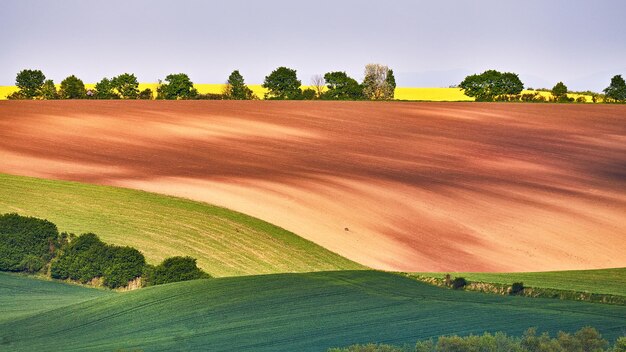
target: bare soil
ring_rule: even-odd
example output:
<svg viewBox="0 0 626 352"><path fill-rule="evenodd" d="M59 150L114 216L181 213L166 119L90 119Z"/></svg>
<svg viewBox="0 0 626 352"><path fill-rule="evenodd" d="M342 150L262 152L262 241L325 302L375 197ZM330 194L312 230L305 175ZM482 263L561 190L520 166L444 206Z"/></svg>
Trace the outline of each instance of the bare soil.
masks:
<svg viewBox="0 0 626 352"><path fill-rule="evenodd" d="M611 105L360 102L184 101L1 101L0 106L0 172L127 187L200 200L234 209L279 225L344 256L373 268L408 271L533 271L622 267L626 265L626 106Z"/></svg>

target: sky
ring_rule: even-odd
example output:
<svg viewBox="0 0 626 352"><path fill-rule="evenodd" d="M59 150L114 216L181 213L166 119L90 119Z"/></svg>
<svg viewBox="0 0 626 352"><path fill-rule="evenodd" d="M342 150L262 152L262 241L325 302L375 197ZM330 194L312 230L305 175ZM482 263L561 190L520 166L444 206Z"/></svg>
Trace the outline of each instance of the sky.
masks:
<svg viewBox="0 0 626 352"><path fill-rule="evenodd" d="M171 73L186 72L195 83L223 83L233 69L239 69L248 84L260 83L275 67L284 66L296 69L303 84L309 84L313 75L333 71L345 71L356 79L362 79L364 66L369 63L383 63L394 70L398 86L443 87L458 84L466 75L490 69L517 73L528 88L550 87L561 80L572 90L602 91L615 73L626 76L626 1L620 0L474 0L399 0L377 1L362 0L272 1L126 0L89 1L85 0L0 0L0 85L14 85L16 73L25 68L41 70L57 83L71 73L90 83L126 72L135 73L140 82L155 82Z"/></svg>

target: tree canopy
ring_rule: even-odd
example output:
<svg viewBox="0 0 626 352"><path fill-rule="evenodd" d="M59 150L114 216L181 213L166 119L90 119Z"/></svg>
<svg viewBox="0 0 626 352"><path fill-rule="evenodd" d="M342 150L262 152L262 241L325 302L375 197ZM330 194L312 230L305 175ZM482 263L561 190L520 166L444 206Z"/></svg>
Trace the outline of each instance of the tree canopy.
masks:
<svg viewBox="0 0 626 352"><path fill-rule="evenodd" d="M359 100L363 98L362 86L354 79L350 77L344 72L335 71L337 72L329 72L324 75L324 79L326 83L327 90L321 94L321 99L334 100Z"/></svg>
<svg viewBox="0 0 626 352"><path fill-rule="evenodd" d="M562 82L558 82L552 89L551 92L555 100L555 101L559 102L568 101L568 97L567 95L568 89L566 85Z"/></svg>
<svg viewBox="0 0 626 352"><path fill-rule="evenodd" d="M262 86L269 90L265 95L265 99L275 99L279 100L294 99L301 99L301 89L300 91L301 81L297 79L297 74L295 70L285 67L279 67L267 76L266 76Z"/></svg>
<svg viewBox="0 0 626 352"><path fill-rule="evenodd" d="M227 82L224 92L226 99L237 100L248 100L255 99L256 95L252 91L245 83L243 77L238 70L234 70L230 75Z"/></svg>
<svg viewBox="0 0 626 352"><path fill-rule="evenodd" d="M468 76L459 84L459 88L461 88L467 96L476 98L476 101L492 101L500 96L507 95L515 95L521 93L524 87L517 74L508 72L502 73L495 70L489 70L480 74L476 74Z"/></svg>
<svg viewBox="0 0 626 352"><path fill-rule="evenodd" d="M393 72L387 66L379 64L368 64L365 68L365 77L362 85L363 89L363 94L366 99L375 100L386 100L393 99L395 87L395 77L393 77Z"/></svg>
<svg viewBox="0 0 626 352"><path fill-rule="evenodd" d="M611 100L619 102L626 102L626 83L624 79L623 79L621 75L616 75L612 77L610 85L604 89L605 96Z"/></svg>
<svg viewBox="0 0 626 352"><path fill-rule="evenodd" d="M157 97L161 99L190 99L195 97L198 93L188 75L183 73L176 74L171 74L165 77L165 82L158 87L157 92L158 93Z"/></svg>
<svg viewBox="0 0 626 352"><path fill-rule="evenodd" d="M139 90L138 88L139 84L137 79L134 74L125 73L117 76L111 79L111 86L116 90L118 95L123 99L137 99L139 94Z"/></svg>
<svg viewBox="0 0 626 352"><path fill-rule="evenodd" d="M19 89L22 96L27 99L32 99L40 96L43 85L46 78L42 71L38 70L32 70L26 69L19 72L16 77L16 85Z"/></svg>
<svg viewBox="0 0 626 352"><path fill-rule="evenodd" d="M71 75L64 79L61 83L59 92L59 96L63 99L81 99L85 97L86 93L85 87L83 81L75 76Z"/></svg>

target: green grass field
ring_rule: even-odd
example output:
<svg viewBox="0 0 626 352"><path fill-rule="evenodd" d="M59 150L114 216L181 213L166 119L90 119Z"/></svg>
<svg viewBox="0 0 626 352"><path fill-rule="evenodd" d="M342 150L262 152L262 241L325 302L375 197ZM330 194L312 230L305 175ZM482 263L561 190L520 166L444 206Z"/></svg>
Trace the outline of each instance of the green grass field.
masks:
<svg viewBox="0 0 626 352"><path fill-rule="evenodd" d="M595 326L607 339L614 340L626 330L626 307L567 301L500 296L448 290L421 283L398 275L372 271L343 271L296 274L282 274L200 280L157 286L135 291L113 294L10 322L0 323L0 349L15 351L58 350L66 351L165 350L273 351L278 350L301 351L325 351L328 347L370 342L381 342L397 344L413 343L418 339L447 334L465 335L487 331L504 331L518 336L529 326L537 326L540 331L574 331L586 325ZM25 278L25 285L33 285L33 280ZM2 304L11 304L10 299Z"/></svg>
<svg viewBox="0 0 626 352"><path fill-rule="evenodd" d="M516 273L450 273L452 277L463 277L470 281L504 284L510 285L515 282L523 282L525 287L544 288L603 294L609 294L621 296L626 296L626 268L615 268L613 269L585 270L542 272ZM443 278L446 273L413 273L410 275L419 275L428 277Z"/></svg>
<svg viewBox="0 0 626 352"><path fill-rule="evenodd" d="M114 291L87 288L58 282L41 280L33 277L28 277L21 275L11 274L0 272L0 324L15 320L46 311L104 296L113 295ZM2 347L0 344L0 351Z"/></svg>
<svg viewBox="0 0 626 352"><path fill-rule="evenodd" d="M363 269L363 267L279 227L249 216L222 208L198 202L127 189L50 180L0 174L0 213L16 212L20 214L48 219L57 225L60 231L77 233L94 232L108 243L133 246L143 252L149 262L158 263L168 256L187 255L197 258L198 266L210 274L217 277L285 272L304 272L328 270Z"/></svg>

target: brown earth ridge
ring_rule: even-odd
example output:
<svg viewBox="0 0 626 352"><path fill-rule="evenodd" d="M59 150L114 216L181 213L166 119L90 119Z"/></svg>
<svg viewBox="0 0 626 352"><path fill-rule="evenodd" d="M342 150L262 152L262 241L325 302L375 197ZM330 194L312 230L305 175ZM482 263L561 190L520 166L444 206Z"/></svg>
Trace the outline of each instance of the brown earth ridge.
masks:
<svg viewBox="0 0 626 352"><path fill-rule="evenodd" d="M626 105L455 103L219 101L4 101L0 103L0 172L14 174L127 187L189 198L230 208L276 224L359 263L378 269L409 271L532 271L626 267Z"/></svg>

